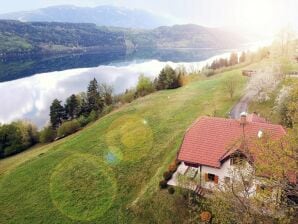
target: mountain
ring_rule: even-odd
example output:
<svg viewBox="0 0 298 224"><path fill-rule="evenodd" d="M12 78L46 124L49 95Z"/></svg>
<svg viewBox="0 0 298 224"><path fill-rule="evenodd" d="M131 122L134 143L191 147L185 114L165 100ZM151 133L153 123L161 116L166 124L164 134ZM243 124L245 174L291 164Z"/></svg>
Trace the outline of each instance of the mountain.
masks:
<svg viewBox="0 0 298 224"><path fill-rule="evenodd" d="M136 9L130 9L122 7L110 6L99 6L94 8L84 7L79 7L66 5L64 6L56 6L45 8L40 9L32 11L18 12L0 15L0 19L19 20L19 21L28 22L36 21L41 22L59 22L82 23L92 23L96 24L100 26L108 26L136 28L144 28L148 29L153 28L164 25L170 25L174 23L169 19L149 12L144 10Z"/></svg>
<svg viewBox="0 0 298 224"><path fill-rule="evenodd" d="M177 25L169 27L165 26L150 30L140 29L129 29L119 28L99 27L94 24L45 22L35 22L25 23L17 21L7 20L0 20L0 58L13 56L12 57L29 54L54 54L58 53L63 54L72 53L101 52L107 53L112 52L126 53L136 51L140 49L183 49L187 48L208 49L223 49L240 47L239 46L246 41L241 36L222 30L194 25Z"/></svg>
<svg viewBox="0 0 298 224"><path fill-rule="evenodd" d="M52 23L44 22L25 23L17 21L7 20L0 20L0 57L11 57L42 54L58 54L93 52L105 52L109 53L114 52L125 53L126 49L125 41L123 33L109 30L104 27L98 27L94 24L57 23L53 22Z"/></svg>
<svg viewBox="0 0 298 224"><path fill-rule="evenodd" d="M131 41L131 45L143 48L174 49L181 48L216 49L220 49L235 48L244 43L248 41L243 36L236 33L217 28L210 28L192 24L184 24L186 25L163 26L150 30L134 30L124 31L127 41Z"/></svg>

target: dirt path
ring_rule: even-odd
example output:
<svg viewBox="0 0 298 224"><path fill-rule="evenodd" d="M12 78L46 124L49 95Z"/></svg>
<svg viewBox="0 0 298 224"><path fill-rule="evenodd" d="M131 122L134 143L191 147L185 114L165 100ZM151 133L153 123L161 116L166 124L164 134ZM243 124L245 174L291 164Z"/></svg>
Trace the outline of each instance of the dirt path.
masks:
<svg viewBox="0 0 298 224"><path fill-rule="evenodd" d="M242 97L238 103L234 105L234 106L230 112L230 117L234 119L236 119L240 118L240 114L243 112L248 112L248 105L251 100L252 100L255 95L255 93L254 92L250 90Z"/></svg>

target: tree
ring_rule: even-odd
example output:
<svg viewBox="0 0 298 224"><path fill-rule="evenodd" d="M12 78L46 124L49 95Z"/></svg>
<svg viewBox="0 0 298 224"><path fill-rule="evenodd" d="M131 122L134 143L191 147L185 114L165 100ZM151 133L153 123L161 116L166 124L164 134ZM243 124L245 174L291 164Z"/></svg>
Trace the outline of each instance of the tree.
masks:
<svg viewBox="0 0 298 224"><path fill-rule="evenodd" d="M271 138L270 133L264 133L260 138L250 139L250 143L245 150L246 160L232 167L229 174L230 180L219 183L210 198L209 205L214 216L213 223L289 223L293 217L295 209L295 204L294 199L298 197L296 185L294 182L297 174L297 150L298 142L297 133L288 135L278 140Z"/></svg>
<svg viewBox="0 0 298 224"><path fill-rule="evenodd" d="M237 53L231 53L229 61L229 65L232 66L238 64L238 57Z"/></svg>
<svg viewBox="0 0 298 224"><path fill-rule="evenodd" d="M40 142L42 143L46 143L53 142L55 140L56 136L56 131L50 126L46 126L48 127L45 127L41 130L40 135Z"/></svg>
<svg viewBox="0 0 298 224"><path fill-rule="evenodd" d="M89 112L87 96L88 95L84 92L81 93L77 95L77 98L79 105L80 112L79 110L79 116L83 115L84 116L88 116Z"/></svg>
<svg viewBox="0 0 298 224"><path fill-rule="evenodd" d="M230 77L226 78L223 82L223 86L224 90L228 93L231 99L233 98L236 90L239 84L239 82L237 78L233 77Z"/></svg>
<svg viewBox="0 0 298 224"><path fill-rule="evenodd" d="M113 90L112 86L110 86L106 84L105 85L104 83L99 85L99 94L103 97L104 103L104 104L108 106L112 104L113 102Z"/></svg>
<svg viewBox="0 0 298 224"><path fill-rule="evenodd" d="M239 59L239 62L242 63L246 61L246 53L243 51Z"/></svg>
<svg viewBox="0 0 298 224"><path fill-rule="evenodd" d="M93 110L99 113L103 110L104 105L104 101L102 98L102 97L99 92L99 89L97 80L95 78L91 81L90 81L87 92L87 96L88 110L89 113Z"/></svg>
<svg viewBox="0 0 298 224"><path fill-rule="evenodd" d="M177 67L175 72L176 72L179 85L179 86L183 86L187 84L189 82L186 69L184 65L181 65Z"/></svg>
<svg viewBox="0 0 298 224"><path fill-rule="evenodd" d="M66 121L58 128L57 133L57 135L59 138L67 136L74 133L80 129L80 123L75 119L70 121Z"/></svg>
<svg viewBox="0 0 298 224"><path fill-rule="evenodd" d="M18 122L13 122L10 124L8 124L0 126L0 157L4 157L12 155L20 152L28 148L38 142L38 135L36 126L35 126L29 122L25 121L16 121Z"/></svg>
<svg viewBox="0 0 298 224"><path fill-rule="evenodd" d="M283 104L283 107L281 111L281 119L283 124L290 128L292 128L298 124L298 88L298 84L292 86L291 90L289 95Z"/></svg>
<svg viewBox="0 0 298 224"><path fill-rule="evenodd" d="M77 117L78 117L79 113L80 113L80 109L79 102L76 95L74 94L73 94L68 98L67 98L65 106L65 110L68 118L73 119Z"/></svg>
<svg viewBox="0 0 298 224"><path fill-rule="evenodd" d="M178 78L176 73L174 69L167 65L161 71L158 77L156 84L156 89L160 90L167 89L172 89L180 87Z"/></svg>
<svg viewBox="0 0 298 224"><path fill-rule="evenodd" d="M62 102L57 99L55 99L52 103L50 107L50 118L51 124L54 129L56 129L61 125L63 121L66 117L65 109L64 108L61 104L61 103Z"/></svg>
<svg viewBox="0 0 298 224"><path fill-rule="evenodd" d="M138 79L138 82L136 90L136 94L141 97L153 92L154 92L154 88L153 84L150 79L151 78L147 77L143 74L141 74Z"/></svg>

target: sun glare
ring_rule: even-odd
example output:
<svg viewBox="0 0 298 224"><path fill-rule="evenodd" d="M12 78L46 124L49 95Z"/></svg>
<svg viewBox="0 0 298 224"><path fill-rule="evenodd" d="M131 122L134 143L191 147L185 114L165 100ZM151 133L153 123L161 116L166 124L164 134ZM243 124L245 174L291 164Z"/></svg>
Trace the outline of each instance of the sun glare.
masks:
<svg viewBox="0 0 298 224"><path fill-rule="evenodd" d="M278 30L283 24L282 12L283 4L281 1L263 0L262 1L256 0L252 0L248 1L238 1L237 9L238 7L237 14L237 21L235 21L239 27L247 29L259 33L263 33L272 34Z"/></svg>

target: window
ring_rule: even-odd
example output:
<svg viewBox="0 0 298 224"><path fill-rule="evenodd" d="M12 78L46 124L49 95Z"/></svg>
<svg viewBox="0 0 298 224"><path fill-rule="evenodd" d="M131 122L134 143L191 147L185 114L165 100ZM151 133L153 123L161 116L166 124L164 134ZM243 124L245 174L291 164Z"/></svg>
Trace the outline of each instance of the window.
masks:
<svg viewBox="0 0 298 224"><path fill-rule="evenodd" d="M218 182L218 176L215 175L210 173L206 173L205 176L205 181L208 182L213 182L217 184Z"/></svg>
<svg viewBox="0 0 298 224"><path fill-rule="evenodd" d="M215 178L215 175L213 174L208 173L208 181L210 181L214 182Z"/></svg>

